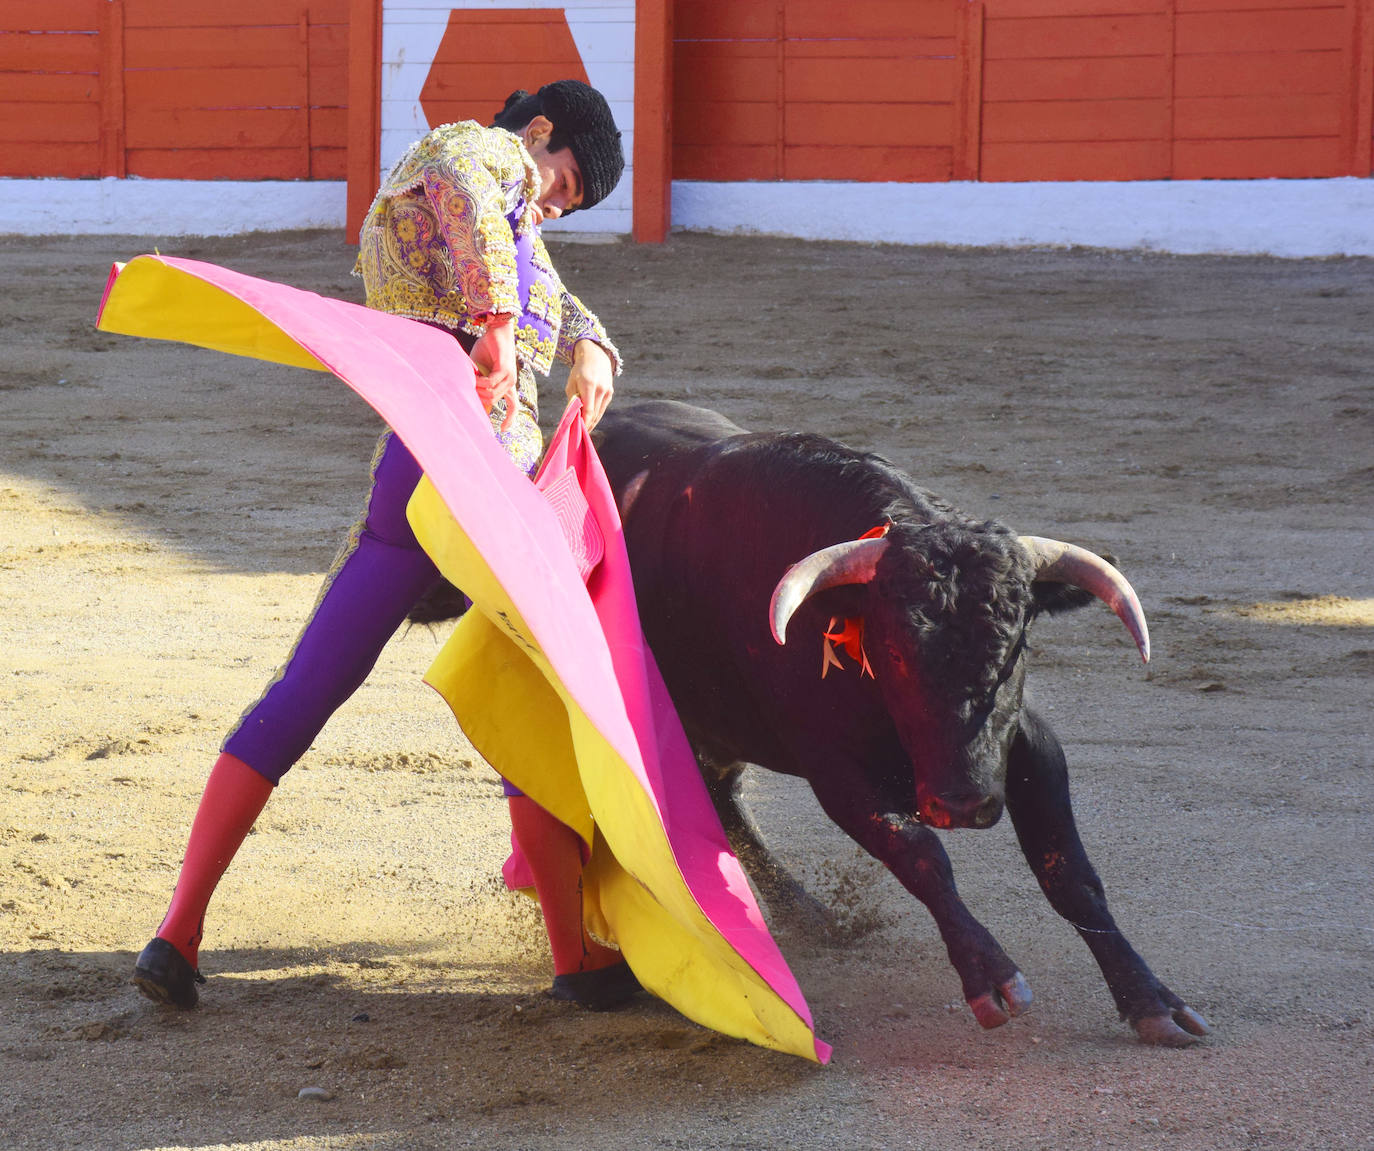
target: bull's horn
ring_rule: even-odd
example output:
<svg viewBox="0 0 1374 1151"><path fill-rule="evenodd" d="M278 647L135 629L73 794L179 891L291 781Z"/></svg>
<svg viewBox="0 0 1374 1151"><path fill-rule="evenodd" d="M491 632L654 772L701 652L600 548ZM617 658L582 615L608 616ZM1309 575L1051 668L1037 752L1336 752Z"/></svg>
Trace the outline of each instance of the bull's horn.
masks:
<svg viewBox="0 0 1374 1151"><path fill-rule="evenodd" d="M1125 625L1133 638L1145 662L1150 659L1150 643L1146 619L1136 594L1124 575L1101 557L1086 549L1061 541L1037 536L1019 536L1019 543L1031 554L1036 566L1035 579L1074 585L1090 592L1109 606Z"/></svg>
<svg viewBox="0 0 1374 1151"><path fill-rule="evenodd" d="M811 596L830 587L867 582L872 579L879 559L886 550L889 541L883 538L866 538L839 543L812 553L788 568L774 590L770 603L770 620L773 636L778 644L784 644L787 625L796 610Z"/></svg>

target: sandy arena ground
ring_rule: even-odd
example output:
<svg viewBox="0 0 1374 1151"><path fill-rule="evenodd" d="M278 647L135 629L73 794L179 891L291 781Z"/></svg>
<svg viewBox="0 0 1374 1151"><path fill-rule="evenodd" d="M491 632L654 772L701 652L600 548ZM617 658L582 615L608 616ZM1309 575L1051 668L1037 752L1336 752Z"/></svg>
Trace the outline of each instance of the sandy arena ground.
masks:
<svg viewBox="0 0 1374 1151"><path fill-rule="evenodd" d="M419 679L443 636L418 627L401 636L270 803L211 907L202 1007L191 1014L153 1007L128 983L133 958L162 917L197 798L222 735L286 653L342 534L360 506L377 418L338 381L184 347L102 335L91 327L109 263L157 247L336 296L360 298L343 235L332 232L200 241L159 238L0 239L0 648L4 653L0 765L0 1148L501 1149L1248 1149L1374 1148L1374 883L1370 825L1374 570L1374 262L910 249L681 235L662 246L554 245L563 276L607 322L630 362L620 396L691 398L752 427L812 429L882 452L967 509L1119 555L1151 617L1157 657L1143 670L1119 624L1102 608L1038 624L1030 687L1069 749L1079 822L1123 927L1165 981L1210 1019L1215 1035L1188 1051L1145 1049L1118 1020L1088 951L1041 899L1008 826L946 837L967 901L1019 963L1037 994L1034 1012L993 1033L976 1027L927 913L826 821L802 785L754 773L749 794L777 848L848 925L838 947L779 937L836 1057L823 1068L705 1032L656 1000L603 1016L547 1002L548 957L535 912L499 886L507 823L497 784ZM545 395L548 423L561 409L561 373Z"/></svg>

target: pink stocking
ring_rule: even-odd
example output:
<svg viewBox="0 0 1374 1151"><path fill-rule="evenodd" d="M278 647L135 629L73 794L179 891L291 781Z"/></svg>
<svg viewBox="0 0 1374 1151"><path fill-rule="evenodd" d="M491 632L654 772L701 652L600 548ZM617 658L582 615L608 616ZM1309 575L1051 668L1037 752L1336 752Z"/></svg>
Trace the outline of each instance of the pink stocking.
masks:
<svg viewBox="0 0 1374 1151"><path fill-rule="evenodd" d="M209 777L192 826L181 872L169 909L156 935L172 944L194 968L198 966L198 948L203 934L204 918L208 904L220 880L272 793L273 783L233 755L220 754Z"/></svg>
<svg viewBox="0 0 1374 1151"><path fill-rule="evenodd" d="M524 795L509 797L509 809L515 836L530 868L550 943L556 976L598 969L621 961L620 953L597 943L587 936L583 927L581 877L583 864L582 841L576 833Z"/></svg>

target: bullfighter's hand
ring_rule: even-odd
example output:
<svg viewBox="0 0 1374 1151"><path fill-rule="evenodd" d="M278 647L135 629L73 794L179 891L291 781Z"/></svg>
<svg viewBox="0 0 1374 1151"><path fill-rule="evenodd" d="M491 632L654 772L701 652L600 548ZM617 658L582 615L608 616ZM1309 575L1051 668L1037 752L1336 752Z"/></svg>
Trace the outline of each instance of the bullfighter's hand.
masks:
<svg viewBox="0 0 1374 1151"><path fill-rule="evenodd" d="M518 408L516 387L518 368L515 351L513 316L499 315L490 318L482 334L473 346L471 357L479 372L475 387L479 398L488 414L500 400L506 400L505 413L501 426L503 432L510 429Z"/></svg>
<svg viewBox="0 0 1374 1151"><path fill-rule="evenodd" d="M565 394L570 399L574 396L581 398L583 405L583 420L588 431L594 428L611 402L614 391L614 365L608 353L599 344L584 338L575 343L572 368L569 373Z"/></svg>

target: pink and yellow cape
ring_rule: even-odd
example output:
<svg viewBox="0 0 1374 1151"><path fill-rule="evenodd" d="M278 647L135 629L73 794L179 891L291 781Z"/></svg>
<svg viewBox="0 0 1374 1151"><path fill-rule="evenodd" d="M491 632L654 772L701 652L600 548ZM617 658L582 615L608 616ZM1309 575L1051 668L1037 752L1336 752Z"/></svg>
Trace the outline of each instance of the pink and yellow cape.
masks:
<svg viewBox="0 0 1374 1151"><path fill-rule="evenodd" d="M546 454L537 489L513 466L495 439L475 395L471 363L450 336L412 321L194 261L143 255L112 271L98 319L100 330L173 340L335 374L359 393L399 435L427 473L408 509L418 537L445 576L474 601L425 677L451 704L465 732L493 767L580 834L591 850L585 882L589 928L619 946L641 983L693 1020L729 1035L824 1063L831 1049L816 1037L809 1009L763 920L739 863L731 852L639 624L623 537L610 489L573 404Z"/></svg>

